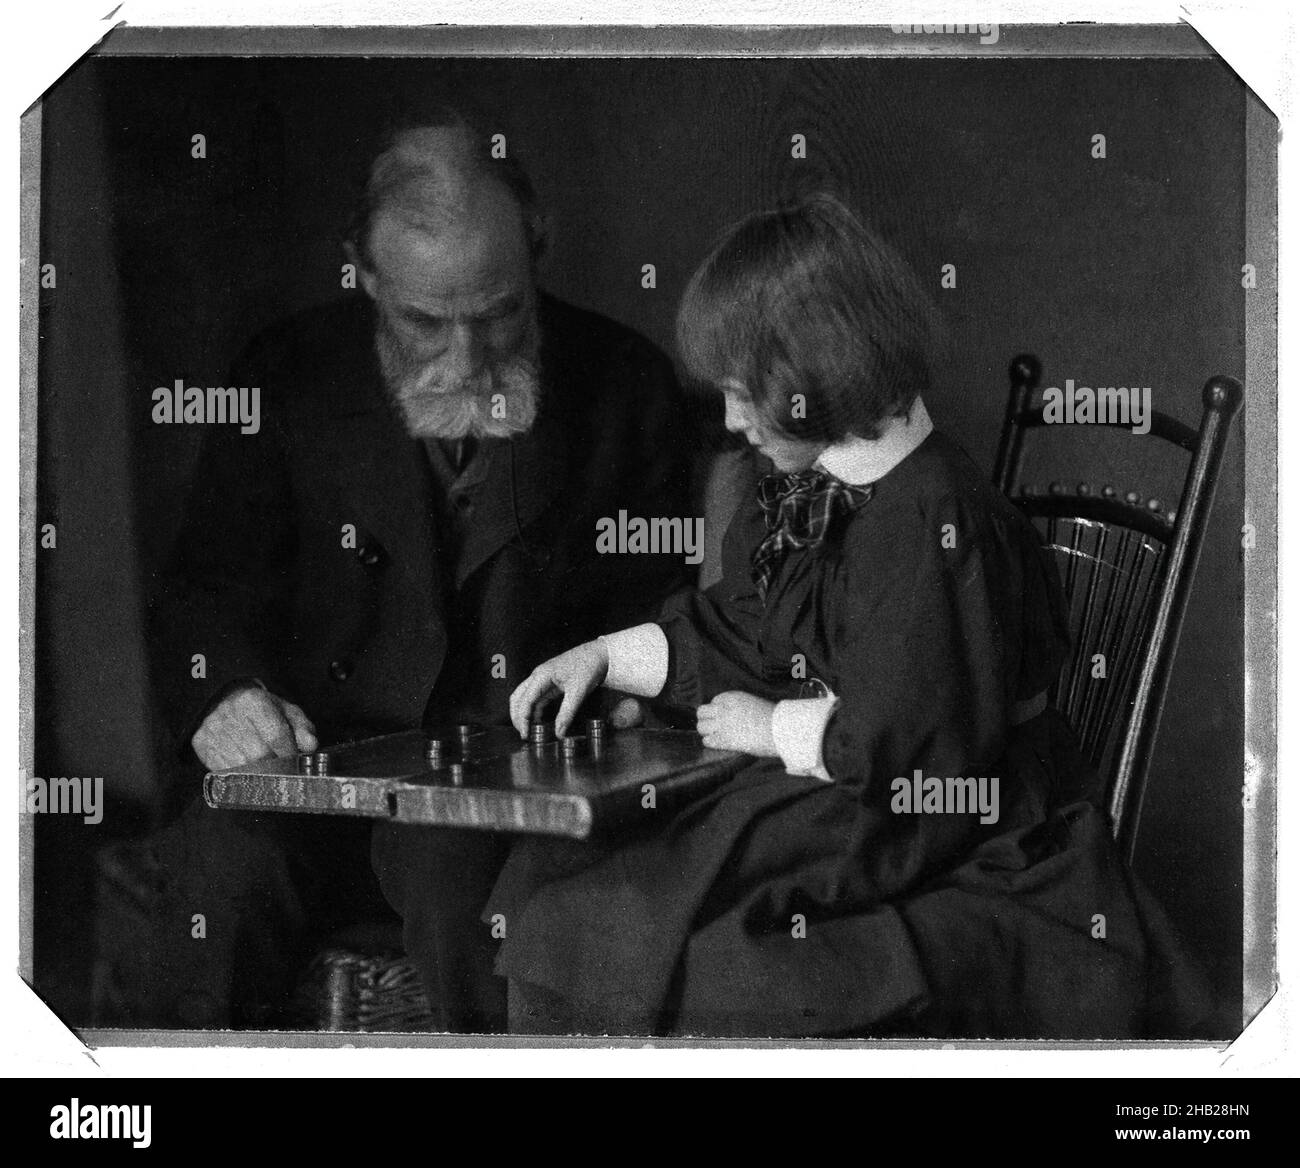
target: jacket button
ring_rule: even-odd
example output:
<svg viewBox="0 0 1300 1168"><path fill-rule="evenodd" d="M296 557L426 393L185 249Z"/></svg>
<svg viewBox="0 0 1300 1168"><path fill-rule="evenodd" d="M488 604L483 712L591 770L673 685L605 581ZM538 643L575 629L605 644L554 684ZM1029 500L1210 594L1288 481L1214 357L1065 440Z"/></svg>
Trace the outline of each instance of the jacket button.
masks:
<svg viewBox="0 0 1300 1168"><path fill-rule="evenodd" d="M342 682L346 680L351 674L353 670L353 664L346 660L340 659L332 661L329 665L328 670L330 675L335 681Z"/></svg>

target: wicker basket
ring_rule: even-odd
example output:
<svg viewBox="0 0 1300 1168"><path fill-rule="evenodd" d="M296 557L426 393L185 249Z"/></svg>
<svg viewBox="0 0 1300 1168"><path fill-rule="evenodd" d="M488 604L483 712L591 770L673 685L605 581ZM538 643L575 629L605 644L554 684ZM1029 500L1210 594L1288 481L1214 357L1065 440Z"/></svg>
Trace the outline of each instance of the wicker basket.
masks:
<svg viewBox="0 0 1300 1168"><path fill-rule="evenodd" d="M402 953L367 954L340 948L324 950L315 957L296 994L296 1013L316 1030L354 1032L427 1032L441 1029L430 1007L417 967Z"/></svg>

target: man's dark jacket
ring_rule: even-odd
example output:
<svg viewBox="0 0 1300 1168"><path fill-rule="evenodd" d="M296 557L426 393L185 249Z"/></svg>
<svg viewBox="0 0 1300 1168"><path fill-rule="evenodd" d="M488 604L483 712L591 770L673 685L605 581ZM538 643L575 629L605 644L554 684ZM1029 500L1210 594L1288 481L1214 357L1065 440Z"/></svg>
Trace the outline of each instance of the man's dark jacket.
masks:
<svg viewBox="0 0 1300 1168"><path fill-rule="evenodd" d="M459 489L481 479L458 555L452 553L424 446L410 438L387 402L374 350L375 310L359 298L303 314L255 340L237 364L231 384L261 389L261 430L246 436L235 426L214 427L204 449L177 553L150 606L157 686L174 744L183 752L208 707L231 683L252 677L304 709L324 742L419 725L436 684L436 716L501 720L511 691L540 661L586 639L641 620L688 573L681 556L597 554L596 523L603 516L687 516L689 452L680 394L669 360L643 337L613 321L542 296L540 302L542 390L538 419L529 434L507 442L486 442L445 505L457 506ZM207 676L193 678L193 656L202 653Z"/></svg>

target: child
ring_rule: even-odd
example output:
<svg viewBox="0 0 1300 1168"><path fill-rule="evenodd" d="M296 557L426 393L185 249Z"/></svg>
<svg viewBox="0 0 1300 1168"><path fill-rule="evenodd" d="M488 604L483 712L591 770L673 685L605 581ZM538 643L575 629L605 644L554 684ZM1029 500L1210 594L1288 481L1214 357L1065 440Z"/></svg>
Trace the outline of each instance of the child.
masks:
<svg viewBox="0 0 1300 1168"><path fill-rule="evenodd" d="M727 531L720 583L674 596L654 623L612 633L541 664L511 696L511 719L522 734L538 707L560 695L557 735L597 685L694 708L704 745L751 754L755 761L724 787L606 848L517 847L489 907L510 922L496 968L511 978L512 1028L730 1035L916 1034L1033 1037L1122 1037L1142 1027L1147 948L1123 871L1111 849L1095 774L1080 761L1071 731L1045 700L1069 648L1059 581L1033 528L954 444L934 429L923 401L931 336L927 302L903 262L833 197L820 196L745 220L722 240L690 282L678 315L678 341L688 371L724 394L727 428L745 437L775 468Z"/></svg>

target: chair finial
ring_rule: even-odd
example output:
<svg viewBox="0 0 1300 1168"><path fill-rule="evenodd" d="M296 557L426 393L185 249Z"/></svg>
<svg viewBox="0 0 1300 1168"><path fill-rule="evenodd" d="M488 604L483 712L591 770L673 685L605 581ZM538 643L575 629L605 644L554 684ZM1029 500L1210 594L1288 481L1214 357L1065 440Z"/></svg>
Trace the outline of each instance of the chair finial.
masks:
<svg viewBox="0 0 1300 1168"><path fill-rule="evenodd" d="M1041 365L1037 358L1031 354L1023 353L1013 358L1009 368L1009 375L1013 385L1024 386L1032 391L1037 388L1041 375Z"/></svg>
<svg viewBox="0 0 1300 1168"><path fill-rule="evenodd" d="M1243 386L1238 380L1225 375L1216 375L1208 380L1203 390L1202 398L1204 408L1222 413L1229 417L1233 416L1241 406L1244 394Z"/></svg>

